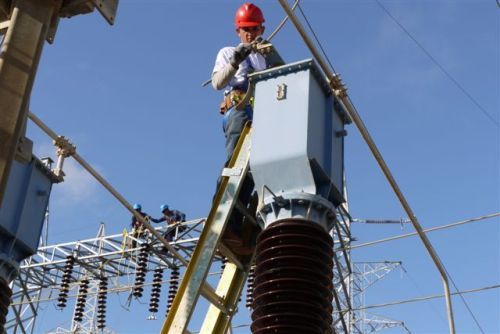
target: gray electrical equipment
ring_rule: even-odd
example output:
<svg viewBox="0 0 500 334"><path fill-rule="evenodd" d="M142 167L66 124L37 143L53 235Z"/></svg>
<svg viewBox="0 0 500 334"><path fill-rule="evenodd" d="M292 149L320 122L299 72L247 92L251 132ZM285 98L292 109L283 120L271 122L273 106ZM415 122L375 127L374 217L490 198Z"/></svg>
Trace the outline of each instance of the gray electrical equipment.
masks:
<svg viewBox="0 0 500 334"><path fill-rule="evenodd" d="M36 253L47 207L52 184L58 181L57 177L39 160L34 156L29 164L25 164L14 161L7 184L6 195L0 207L0 277L9 282L16 276L19 263L24 259Z"/></svg>
<svg viewBox="0 0 500 334"><path fill-rule="evenodd" d="M251 81L255 86L255 98L251 156L251 169L261 205L259 215L265 226L279 219L293 217L302 217L318 222L329 230L335 218L334 208L344 201L342 194L343 185L344 143L345 130L344 125L350 121L344 110L340 108L325 79L311 59L252 74Z"/></svg>

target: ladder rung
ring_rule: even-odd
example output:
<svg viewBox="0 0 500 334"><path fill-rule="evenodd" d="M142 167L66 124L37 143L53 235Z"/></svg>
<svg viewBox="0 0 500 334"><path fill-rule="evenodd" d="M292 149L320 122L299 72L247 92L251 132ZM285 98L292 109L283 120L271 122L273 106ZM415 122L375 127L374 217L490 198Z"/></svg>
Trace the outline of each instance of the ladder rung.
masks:
<svg viewBox="0 0 500 334"><path fill-rule="evenodd" d="M4 33L4 30L7 30L9 28L10 24L10 20L8 20L6 21L0 22L0 33Z"/></svg>
<svg viewBox="0 0 500 334"><path fill-rule="evenodd" d="M222 297L219 296L212 287L205 282L202 286L201 293L207 300L225 314L229 316L230 312L224 304Z"/></svg>
<svg viewBox="0 0 500 334"><path fill-rule="evenodd" d="M228 260L236 265L238 269L244 271L245 269L243 265L239 259L237 257L226 245L221 242L218 246L219 252L227 258L228 258Z"/></svg>
<svg viewBox="0 0 500 334"><path fill-rule="evenodd" d="M235 206L245 217L246 218L254 225L258 227L260 227L259 226L255 218L254 217L244 205L239 200L235 202Z"/></svg>

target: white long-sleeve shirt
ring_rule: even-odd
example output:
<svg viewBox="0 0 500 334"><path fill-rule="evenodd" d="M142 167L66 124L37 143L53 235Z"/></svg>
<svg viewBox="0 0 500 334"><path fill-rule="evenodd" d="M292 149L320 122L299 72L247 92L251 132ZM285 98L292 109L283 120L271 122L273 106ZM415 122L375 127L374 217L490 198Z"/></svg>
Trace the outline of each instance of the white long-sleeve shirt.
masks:
<svg viewBox="0 0 500 334"><path fill-rule="evenodd" d="M224 47L218 52L212 74L212 85L215 89L220 90L226 88L224 93L226 94L236 87L247 87L247 76L252 72L266 69L266 63L265 59L261 54L253 52L249 54L247 58L240 64L238 70L234 69L230 63L230 60L233 56L235 47Z"/></svg>

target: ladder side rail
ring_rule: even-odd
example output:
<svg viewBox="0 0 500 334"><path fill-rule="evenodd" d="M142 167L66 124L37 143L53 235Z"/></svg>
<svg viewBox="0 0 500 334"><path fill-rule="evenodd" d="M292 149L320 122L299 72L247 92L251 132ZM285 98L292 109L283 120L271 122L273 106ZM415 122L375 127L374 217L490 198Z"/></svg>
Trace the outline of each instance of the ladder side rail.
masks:
<svg viewBox="0 0 500 334"><path fill-rule="evenodd" d="M225 314L214 305L210 305L206 316L201 328L200 333L226 333L228 330L233 316L236 312L238 303L247 278L250 266L251 260L246 263L247 267L243 270L233 263L228 262L223 272L216 291L218 295L224 296L225 304L231 313Z"/></svg>
<svg viewBox="0 0 500 334"><path fill-rule="evenodd" d="M227 222L238 198L239 193L249 167L250 137L250 126L246 125L242 133L231 160L228 167L234 169L230 175L222 178L221 184L216 194L215 200L199 239L197 246L187 267L185 274L166 320L161 330L161 334L175 333L183 333L187 331L187 327L198 299L202 290L216 250Z"/></svg>

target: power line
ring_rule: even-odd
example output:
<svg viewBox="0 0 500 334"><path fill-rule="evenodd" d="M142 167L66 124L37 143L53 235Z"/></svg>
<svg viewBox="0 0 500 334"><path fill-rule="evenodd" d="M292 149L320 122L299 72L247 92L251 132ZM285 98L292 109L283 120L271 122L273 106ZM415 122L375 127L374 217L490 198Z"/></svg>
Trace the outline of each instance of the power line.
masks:
<svg viewBox="0 0 500 334"><path fill-rule="evenodd" d="M280 23L277 27L277 28L265 39L270 42L273 37L279 32L288 20L289 18L288 14ZM299 3L299 0L296 0L292 7L292 11L294 10Z"/></svg>
<svg viewBox="0 0 500 334"><path fill-rule="evenodd" d="M499 122L482 107L478 102L458 81L437 61L424 47L411 33L397 20L391 13L379 0L374 0L384 11L406 34L428 57L456 86L464 95L468 97L473 104L475 104L478 109L493 123L498 127L500 127Z"/></svg>
<svg viewBox="0 0 500 334"><path fill-rule="evenodd" d="M353 309L350 311L360 311L368 309L379 308L398 305L417 302L425 301L434 299L443 298L445 294L441 294L437 295L432 295L428 296L418 297L411 299L403 300L380 304L375 304L358 308ZM461 291L459 292L451 293L451 295L464 294L474 293L488 290L500 288L500 285L494 285L473 289ZM248 324L241 324L236 327L248 327ZM334 311L334 313L339 313L344 312L340 310L338 311Z"/></svg>
<svg viewBox="0 0 500 334"><path fill-rule="evenodd" d="M333 72L336 73L335 69L332 63L326 53L313 28L299 3L298 5L299 11L300 11L309 29L313 35L325 58Z"/></svg>
<svg viewBox="0 0 500 334"><path fill-rule="evenodd" d="M439 226L423 230L426 233L444 229L461 225L477 221L483 220L500 216L500 213L494 213L490 214L453 223L441 226ZM409 233L391 237L386 238L373 241L347 247L345 249L352 249L364 247L389 241L396 240L408 237L417 235L417 232Z"/></svg>
<svg viewBox="0 0 500 334"><path fill-rule="evenodd" d="M451 282L461 299L480 331L484 334L484 331L478 321L475 315L465 299L462 294L459 290L455 282L445 267L444 269ZM484 219L489 218L495 217L500 215L500 213L492 214L462 221L455 223L433 228L423 231L426 232L433 231L451 227ZM373 245L373 244L402 238L418 234L415 232L390 238L380 240L352 247L350 249L368 245Z"/></svg>
<svg viewBox="0 0 500 334"><path fill-rule="evenodd" d="M472 310L469 306L464 297L462 292L460 292L452 277L446 269L445 267L445 270L453 285L457 292L456 292L460 297L463 303L467 309L469 313L473 319L475 323L481 332L482 333L484 334L485 333L478 321L475 315Z"/></svg>
<svg viewBox="0 0 500 334"><path fill-rule="evenodd" d="M391 302L380 304L376 304L362 307L355 309L352 311L358 311L375 308L379 308L398 305L410 303L430 300L444 297L444 294L440 294L438 295L433 295L421 297L418 297L410 299ZM480 288L473 289L456 292L450 294L452 295L463 294L474 293L482 291L500 288L500 285L496 285L488 286ZM339 313L342 311L335 311L335 313Z"/></svg>
<svg viewBox="0 0 500 334"><path fill-rule="evenodd" d="M413 278L406 269L402 262L400 266L404 273L410 280L410 281L416 288L420 294L424 294L423 290L422 290L417 282ZM442 316L435 306L436 305L431 304L431 308L432 307L434 311L433 313L444 323L446 323L446 321Z"/></svg>

